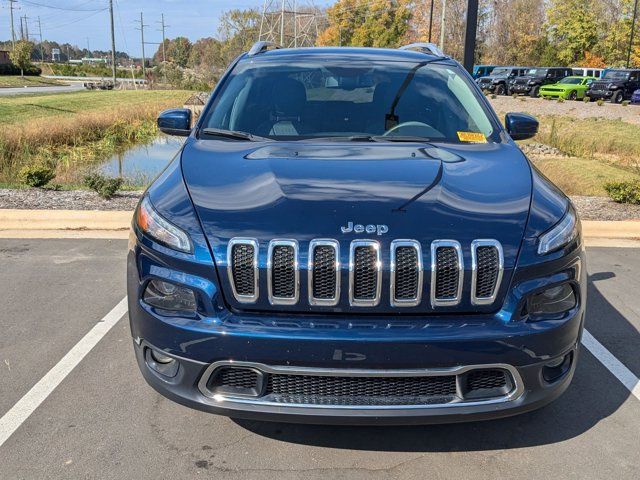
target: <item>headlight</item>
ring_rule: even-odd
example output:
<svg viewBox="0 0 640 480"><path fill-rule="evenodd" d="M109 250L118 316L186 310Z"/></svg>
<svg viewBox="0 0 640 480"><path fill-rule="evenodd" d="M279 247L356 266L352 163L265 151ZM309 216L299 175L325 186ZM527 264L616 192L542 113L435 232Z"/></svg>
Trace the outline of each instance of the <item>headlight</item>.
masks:
<svg viewBox="0 0 640 480"><path fill-rule="evenodd" d="M608 89L615 89L616 87L616 85L612 83L609 83L607 86Z"/></svg>
<svg viewBox="0 0 640 480"><path fill-rule="evenodd" d="M535 85L537 82L533 80L531 80L527 83L530 85Z"/></svg>
<svg viewBox="0 0 640 480"><path fill-rule="evenodd" d="M529 298L527 307L528 313L534 317L542 316L557 315L568 311L574 308L577 303L576 297L573 289L570 284L565 283L561 285L552 287L533 295Z"/></svg>
<svg viewBox="0 0 640 480"><path fill-rule="evenodd" d="M538 246L538 254L543 255L553 252L569 244L579 236L580 232L580 223L573 209L574 208L570 208L561 221L556 224L552 229L541 235Z"/></svg>
<svg viewBox="0 0 640 480"><path fill-rule="evenodd" d="M150 281L145 289L143 296L143 301L152 306L163 310L189 312L195 312L197 308L196 298L193 290L164 281L156 279Z"/></svg>
<svg viewBox="0 0 640 480"><path fill-rule="evenodd" d="M188 234L159 215L153 207L148 197L145 197L140 204L136 214L136 223L141 230L147 235L159 243L164 245L172 249L187 253L191 253L192 247Z"/></svg>

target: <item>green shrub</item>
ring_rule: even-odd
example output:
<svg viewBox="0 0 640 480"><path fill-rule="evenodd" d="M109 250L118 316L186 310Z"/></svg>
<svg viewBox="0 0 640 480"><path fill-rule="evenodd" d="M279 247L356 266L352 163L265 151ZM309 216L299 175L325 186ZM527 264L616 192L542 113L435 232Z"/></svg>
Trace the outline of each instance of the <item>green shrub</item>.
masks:
<svg viewBox="0 0 640 480"><path fill-rule="evenodd" d="M106 199L112 198L118 190L122 187L123 179L119 177L115 178L105 176L98 173L93 173L84 177L84 185L98 193L99 196Z"/></svg>
<svg viewBox="0 0 640 480"><path fill-rule="evenodd" d="M516 99L518 98L518 94L517 93L513 93L512 96L512 98Z"/></svg>
<svg viewBox="0 0 640 480"><path fill-rule="evenodd" d="M583 102L586 103L590 103L591 101L590 97L586 96L583 98Z"/></svg>
<svg viewBox="0 0 640 480"><path fill-rule="evenodd" d="M23 167L18 174L20 181L24 184L33 187L43 187L55 177L55 170L50 166L43 164L38 165L32 165Z"/></svg>
<svg viewBox="0 0 640 480"><path fill-rule="evenodd" d="M565 101L565 99L561 97L558 97L557 102L560 103L564 103Z"/></svg>
<svg viewBox="0 0 640 480"><path fill-rule="evenodd" d="M627 107L625 106L629 106L630 102L629 100L626 100L622 102L621 105Z"/></svg>
<svg viewBox="0 0 640 480"><path fill-rule="evenodd" d="M611 199L619 203L640 204L640 181L617 181L615 182L607 182L604 187Z"/></svg>
<svg viewBox="0 0 640 480"><path fill-rule="evenodd" d="M605 103L603 99L598 99L596 103L597 103L598 107L599 106L605 105L603 104Z"/></svg>
<svg viewBox="0 0 640 480"><path fill-rule="evenodd" d="M497 95L495 94L491 94L490 97L492 99L496 99L497 97Z"/></svg>

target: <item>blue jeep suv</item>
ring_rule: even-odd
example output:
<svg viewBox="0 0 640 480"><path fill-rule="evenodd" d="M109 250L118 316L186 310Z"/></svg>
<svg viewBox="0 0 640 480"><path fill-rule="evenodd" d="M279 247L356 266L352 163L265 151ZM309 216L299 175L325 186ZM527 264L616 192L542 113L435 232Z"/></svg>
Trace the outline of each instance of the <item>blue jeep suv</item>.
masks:
<svg viewBox="0 0 640 480"><path fill-rule="evenodd" d="M487 419L529 411L549 403L567 389L575 369L585 310L585 261L579 220L569 200L527 160L513 140L530 138L539 128L535 119L523 114L507 114L504 128L469 74L459 64L429 44L415 44L399 49L343 48L275 49L261 42L233 62L193 127L190 110L176 109L163 112L157 121L162 132L188 137L179 153L148 189L135 211L128 254L128 291L130 322L137 361L146 381L161 394L183 405L232 417L291 422L350 424L390 424L448 422Z"/></svg>

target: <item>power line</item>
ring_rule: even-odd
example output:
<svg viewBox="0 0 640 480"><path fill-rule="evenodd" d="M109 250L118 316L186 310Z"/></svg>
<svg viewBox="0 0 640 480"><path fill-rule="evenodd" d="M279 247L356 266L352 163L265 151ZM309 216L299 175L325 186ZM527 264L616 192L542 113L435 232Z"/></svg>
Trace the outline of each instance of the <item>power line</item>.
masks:
<svg viewBox="0 0 640 480"><path fill-rule="evenodd" d="M68 11L83 12L96 11L100 11L104 9L85 9L65 7L61 7L52 5L48 5L36 2L29 0L22 0L23 4L34 6L53 9L57 10ZM91 3L95 0L90 0L82 4L78 5L78 7Z"/></svg>

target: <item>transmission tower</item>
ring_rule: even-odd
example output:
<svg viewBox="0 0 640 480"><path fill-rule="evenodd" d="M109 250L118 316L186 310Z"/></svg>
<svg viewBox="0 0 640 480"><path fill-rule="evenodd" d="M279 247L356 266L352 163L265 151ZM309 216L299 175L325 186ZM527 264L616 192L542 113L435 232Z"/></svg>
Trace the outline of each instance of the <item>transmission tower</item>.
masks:
<svg viewBox="0 0 640 480"><path fill-rule="evenodd" d="M317 17L318 11L309 0L264 0L258 40L274 42L284 47L296 47L313 46L318 33Z"/></svg>

